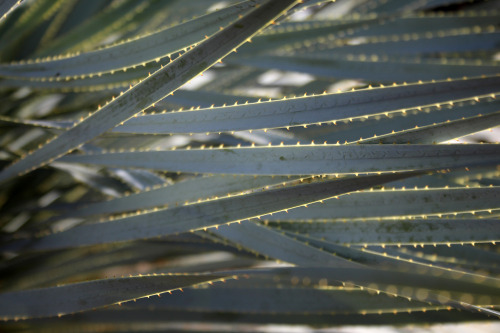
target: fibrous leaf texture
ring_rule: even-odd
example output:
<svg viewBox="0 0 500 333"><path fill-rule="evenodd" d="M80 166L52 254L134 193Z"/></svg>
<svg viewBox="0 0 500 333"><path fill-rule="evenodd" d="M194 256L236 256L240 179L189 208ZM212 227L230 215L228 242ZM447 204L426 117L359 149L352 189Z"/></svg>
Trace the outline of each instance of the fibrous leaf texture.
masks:
<svg viewBox="0 0 500 333"><path fill-rule="evenodd" d="M214 332L262 331L263 325L280 324L279 331L335 329L343 325L399 325L483 322L498 330L492 320L500 316L499 250L500 234L500 89L498 1L419 0L355 1L294 0L194 1L138 0L110 1L59 0L0 1L0 332L42 331L57 332L147 331Z"/></svg>

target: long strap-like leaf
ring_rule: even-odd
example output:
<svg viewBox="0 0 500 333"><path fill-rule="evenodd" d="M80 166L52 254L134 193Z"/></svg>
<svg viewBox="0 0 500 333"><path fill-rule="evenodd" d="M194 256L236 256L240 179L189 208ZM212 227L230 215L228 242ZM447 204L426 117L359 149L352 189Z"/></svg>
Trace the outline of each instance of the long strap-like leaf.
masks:
<svg viewBox="0 0 500 333"><path fill-rule="evenodd" d="M409 190L383 190L354 193L348 196L339 197L339 200L329 200L321 205L311 205L308 209L298 208L287 214L277 213L268 219L275 221L299 221L322 220L334 221L340 219L368 219L406 217L420 217L430 215L448 214L495 209L500 208L500 187L481 187L479 188L456 188L442 189L444 188Z"/></svg>
<svg viewBox="0 0 500 333"><path fill-rule="evenodd" d="M321 145L260 147L182 150L108 153L89 155L70 155L63 158L64 162L72 162L121 167L135 167L162 170L206 173L268 175L304 175L357 173L439 169L471 166L500 163L500 145L493 144L473 145L368 145Z"/></svg>
<svg viewBox="0 0 500 333"><path fill-rule="evenodd" d="M142 297L156 296L166 292L201 283L220 279L225 276L221 274L192 275L182 274L169 275L141 276L122 278L97 280L49 288L19 291L0 294L0 318L4 320L54 316L78 312L127 301Z"/></svg>
<svg viewBox="0 0 500 333"><path fill-rule="evenodd" d="M401 144L405 143L420 144L426 144L443 142L484 130L495 127L500 125L500 112L484 115L479 114L478 116L430 125L420 128L411 129L385 135L364 140L361 140L357 143L368 143Z"/></svg>
<svg viewBox="0 0 500 333"><path fill-rule="evenodd" d="M379 245L396 244L424 244L474 242L485 242L500 241L500 221L495 220L475 219L422 219L418 220L402 220L350 222L335 222L331 223L317 222L309 222L279 223L285 229L308 235L313 238L323 239L330 242L352 244L375 244Z"/></svg>
<svg viewBox="0 0 500 333"><path fill-rule="evenodd" d="M81 217L93 215L130 211L141 210L157 206L176 205L186 202L192 202L198 200L205 200L214 196L218 197L258 188L270 185L275 185L290 179L284 177L267 177L239 176L234 177L230 176L214 176L206 177L196 178L157 188L110 200L93 203L64 215L68 217Z"/></svg>
<svg viewBox="0 0 500 333"><path fill-rule="evenodd" d="M397 310L418 310L424 308L432 309L428 304L417 301L411 302L402 297L391 297L387 295L353 289L349 290L336 289L332 287L323 289L315 288L293 288L289 287L271 288L223 288L218 285L208 288L191 288L184 290L184 293L175 293L167 297L155 298L148 300L139 300L135 303L130 303L129 307L138 308L146 307L154 309L185 309L203 311L223 311L235 313L253 312L258 313L327 313L331 314L340 313L393 312Z"/></svg>
<svg viewBox="0 0 500 333"><path fill-rule="evenodd" d="M438 82L416 83L408 85L374 88L350 92L297 98L286 100L238 105L227 107L208 108L194 111L171 112L160 114L140 116L131 119L123 125L116 128L114 132L141 133L197 133L248 130L268 128L304 125L363 116L374 115L385 112L459 100L494 93L500 91L500 76L484 78L462 79Z"/></svg>
<svg viewBox="0 0 500 333"><path fill-rule="evenodd" d="M191 231L256 217L295 207L335 196L341 194L365 188L408 177L419 173L402 173L350 178L337 180L320 181L310 184L288 187L228 198L163 210L155 211L102 223L89 224L78 226L63 232L53 234L36 240L30 247L34 249L53 249L125 241L144 238L149 238L178 233Z"/></svg>
<svg viewBox="0 0 500 333"><path fill-rule="evenodd" d="M320 250L286 236L274 230L251 221L246 221L240 224L231 224L212 231L214 233L250 250L272 258L302 266L316 266L320 265L334 267L358 267L361 265L349 261L345 259Z"/></svg>
<svg viewBox="0 0 500 333"><path fill-rule="evenodd" d="M256 5L256 1L247 1L167 29L166 29L105 48L98 50L60 58L55 56L51 60L37 59L15 64L0 65L0 71L1 75L10 77L17 76L33 78L40 77L54 77L60 79L66 77L96 74L113 70L120 70L154 60L160 57L165 57L169 54L180 50L200 41L207 35L211 35L219 30L219 26L225 26L239 15L245 14Z"/></svg>
<svg viewBox="0 0 500 333"><path fill-rule="evenodd" d="M0 182L3 182L17 175L25 173L42 166L76 148L86 142L119 124L158 101L201 73L234 50L290 7L297 1L291 0L268 1L230 26L223 30L147 78L85 119L74 127L59 136L42 147L3 170L0 174Z"/></svg>
<svg viewBox="0 0 500 333"><path fill-rule="evenodd" d="M227 63L237 63L264 69L277 69L287 71L294 71L307 73L321 77L349 78L362 79L370 81L389 83L397 82L423 80L441 80L449 78L457 78L465 76L477 76L499 72L498 66L492 62L479 65L469 62L461 63L457 61L440 61L421 59L409 57L397 58L384 57L374 58L364 54L350 57L337 56L323 57L308 54L300 56L273 56L261 55L250 57L228 59Z"/></svg>

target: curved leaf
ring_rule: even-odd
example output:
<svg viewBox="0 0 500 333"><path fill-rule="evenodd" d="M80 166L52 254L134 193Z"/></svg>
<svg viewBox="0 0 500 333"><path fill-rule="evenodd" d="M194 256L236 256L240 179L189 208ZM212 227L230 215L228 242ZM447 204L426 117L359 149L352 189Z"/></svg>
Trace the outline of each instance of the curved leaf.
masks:
<svg viewBox="0 0 500 333"><path fill-rule="evenodd" d="M197 230L256 217L295 207L331 197L344 193L415 175L417 173L404 173L400 174L393 174L314 182L309 184L281 188L206 202L198 204L160 210L101 223L81 225L68 230L18 244L14 243L14 247L23 246L36 250L64 248L156 237L172 234Z"/></svg>
<svg viewBox="0 0 500 333"><path fill-rule="evenodd" d="M340 257L337 257L283 235L269 228L262 226L251 221L246 221L240 224L233 224L221 227L216 230L210 230L215 234L224 238L238 245L260 254L279 260L302 266L316 266L320 265L336 267L357 267L360 265L348 261Z"/></svg>
<svg viewBox="0 0 500 333"><path fill-rule="evenodd" d="M286 100L247 104L227 107L219 107L193 111L185 111L139 116L131 119L121 126L115 128L113 132L140 133L195 133L233 131L304 125L357 117L375 115L379 113L428 105L436 103L442 103L494 93L500 91L500 77L471 79L426 83L420 83L390 87L383 87L336 94L297 98Z"/></svg>
<svg viewBox="0 0 500 333"><path fill-rule="evenodd" d="M224 196L230 193L235 193L269 185L277 184L290 180L286 177L266 177L240 176L236 177L226 176L212 176L192 179L138 193L133 194L112 200L98 202L87 205L65 215L72 217L80 217L100 214L117 213L121 212L141 210L157 206L177 205L190 201L195 201L201 199L205 200L213 197Z"/></svg>
<svg viewBox="0 0 500 333"><path fill-rule="evenodd" d="M232 51L265 26L272 20L296 2L291 0L276 2L268 2L256 9L233 24L204 42L147 78L70 129L31 154L28 155L0 172L0 183L19 174L25 173L48 163L52 160L62 155L126 120L174 91L197 75L204 71Z"/></svg>
<svg viewBox="0 0 500 333"><path fill-rule="evenodd" d="M278 276L284 280L290 280L294 277L300 281L307 276L311 281L319 281L324 279L329 286L334 282L350 282L349 285L372 286L367 288L374 290L386 291L380 287L390 286L397 287L394 291L389 293L419 299L418 292L420 288L424 288L429 291L434 290L440 292L446 291L460 293L469 293L479 295L490 296L490 302L493 297L497 300L500 296L500 285L498 279L488 279L488 283L480 283L478 279L470 275L457 274L443 270L441 274L434 274L434 268L430 267L421 267L416 271L407 272L390 269L377 269L365 267L349 268L319 267L283 267L270 270L243 270L229 271L233 274L248 274L252 277L261 275L268 276ZM409 289L403 288L405 286L411 287Z"/></svg>
<svg viewBox="0 0 500 333"><path fill-rule="evenodd" d="M421 128L407 130L400 132L358 141L358 143L382 143L389 144L391 143L400 144L404 143L421 144L435 143L447 141L494 127L500 126L500 112L496 112L485 116L479 115L479 116L426 126Z"/></svg>
<svg viewBox="0 0 500 333"><path fill-rule="evenodd" d="M361 140L368 137L367 142L373 143L378 141L370 139L375 135L378 136L387 135L388 139L393 130L395 132L394 136L403 135L405 130L415 129L416 134L421 133L416 127L423 127L455 120L494 113L500 109L500 100L487 98L479 99L454 103L451 105L444 105L440 104L435 106L419 108L411 110L406 110L373 117L359 121L350 121L338 122L334 125L323 124L320 128L309 126L305 129L295 129L298 137L311 140L325 140L328 142L345 142ZM431 140L423 143L433 143L434 139ZM434 134L439 138L440 133ZM467 128L467 124L463 129ZM406 143L409 141L401 141Z"/></svg>
<svg viewBox="0 0 500 333"><path fill-rule="evenodd" d="M65 57L55 56L54 60L36 59L17 64L0 65L0 75L11 77L17 76L30 78L43 77L55 77L59 80L65 77L88 75L118 70L143 64L143 63L166 57L204 39L206 35L211 35L219 30L219 26L225 26L238 16L245 14L261 1L252 0L244 2L206 15L196 19L134 39L98 50Z"/></svg>
<svg viewBox="0 0 500 333"><path fill-rule="evenodd" d="M4 320L21 319L63 315L97 308L109 305L133 300L142 297L157 296L163 293L185 287L210 281L218 280L228 275L218 274L195 275L181 274L168 274L170 275L146 276L97 280L41 289L26 290L0 294L0 317Z"/></svg>
<svg viewBox="0 0 500 333"><path fill-rule="evenodd" d="M336 314L359 313L377 313L392 312L400 310L417 310L429 307L428 310L437 308L420 301L410 301L405 298L388 296L383 294L379 295L360 290L336 290L305 288L222 288L218 286L206 289L185 289L183 294L177 293L147 302L141 300L127 307L131 309L143 307L148 307L155 310L163 309L201 311L211 311L235 313L306 313L310 314L327 313L332 315Z"/></svg>

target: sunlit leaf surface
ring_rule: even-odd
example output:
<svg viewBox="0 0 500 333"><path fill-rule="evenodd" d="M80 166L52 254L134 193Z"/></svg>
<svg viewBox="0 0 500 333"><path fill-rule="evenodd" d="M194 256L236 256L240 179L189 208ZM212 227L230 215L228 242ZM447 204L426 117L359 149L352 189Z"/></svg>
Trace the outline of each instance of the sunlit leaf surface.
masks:
<svg viewBox="0 0 500 333"><path fill-rule="evenodd" d="M493 333L500 326L489 322L500 317L500 144L500 60L499 0L424 0L300 0L193 0L187 1L153 0L3 0L0 5L0 332L243 332L329 332L356 329L342 325L362 325L363 330L399 331L402 325L429 324L429 330L439 331L447 323L465 323Z"/></svg>

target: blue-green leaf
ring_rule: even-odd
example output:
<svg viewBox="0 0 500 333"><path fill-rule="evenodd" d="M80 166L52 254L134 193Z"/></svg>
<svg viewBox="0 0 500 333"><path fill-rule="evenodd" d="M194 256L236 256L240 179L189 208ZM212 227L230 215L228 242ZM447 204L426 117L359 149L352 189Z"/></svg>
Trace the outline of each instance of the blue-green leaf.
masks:
<svg viewBox="0 0 500 333"><path fill-rule="evenodd" d="M328 142L350 142L370 138L366 141L379 143L371 137L385 135L389 138L389 133L396 132L395 136L400 134L404 137L404 130L415 129L417 136L409 135L413 138L417 138L419 132L415 127L426 127L430 129L432 134L429 142L422 138L423 143L433 143L432 135L438 139L442 136L438 133L433 133L431 125L457 120L463 118L477 117L481 114L485 115L493 113L500 109L500 103L498 99L482 98L483 99L471 100L455 103L451 105L442 104L390 113L369 118L350 121L338 122L334 125L324 124L320 127L309 126L305 129L294 130L299 138L309 140L325 140ZM448 136L453 136L453 130ZM465 125L464 131L469 126ZM400 141L406 143L409 141Z"/></svg>
<svg viewBox="0 0 500 333"><path fill-rule="evenodd" d="M496 220L476 219L420 219L404 220L396 219L396 220L335 222L324 223L320 222L295 223L280 223L279 228L307 235L314 238L323 239L332 243L385 245L392 244L423 244L477 242L495 242L500 241L500 222Z"/></svg>
<svg viewBox="0 0 500 333"><path fill-rule="evenodd" d="M444 59L439 61L415 58L395 58L366 55L336 56L318 56L314 55L282 56L257 56L242 58L233 58L227 62L242 64L259 68L303 72L321 77L363 79L370 81L387 83L422 80L443 80L449 78L459 78L465 76L477 76L495 73L499 73L499 66L494 63L479 63Z"/></svg>
<svg viewBox="0 0 500 333"><path fill-rule="evenodd" d="M413 39L409 39L395 37L396 41L390 39L379 41L380 38L373 41L369 40L365 43L330 48L323 50L319 49L315 54L322 57L330 57L342 55L346 56L356 54L361 54L385 56L413 56L443 52L465 52L475 50L481 50L485 51L497 49L500 41L500 33L496 32L471 33L470 29L463 34L455 33L445 34L437 34L428 38L423 36Z"/></svg>
<svg viewBox="0 0 500 333"><path fill-rule="evenodd" d="M325 286L324 289L312 288L292 288L288 287L278 288L238 288L233 282L234 288L216 286L204 289L185 288L184 293L175 293L168 297L162 297L158 299L140 300L136 303L127 305L129 309L145 307L156 310L165 309L178 310L182 309L194 311L210 311L238 313L306 313L310 314L327 313L331 315L353 313L377 313L392 312L400 310L406 311L410 309L415 310L424 308L428 310L438 308L419 301L413 301L400 297L391 297L387 295L355 289L345 290Z"/></svg>
<svg viewBox="0 0 500 333"><path fill-rule="evenodd" d="M188 172L232 174L269 175L287 175L348 174L397 171L438 169L496 164L500 162L500 145L379 145L366 144L368 145L323 145L226 148L133 152L123 152L83 155L68 155L60 160L69 163L82 163L108 166L140 168Z"/></svg>
<svg viewBox="0 0 500 333"><path fill-rule="evenodd" d="M4 320L21 319L63 315L97 308L109 305L133 300L142 297L157 296L163 293L189 286L215 280L219 280L226 275L220 274L192 275L184 274L157 275L123 278L104 279L65 285L56 287L18 291L0 294L0 317Z"/></svg>
<svg viewBox="0 0 500 333"><path fill-rule="evenodd" d="M494 127L500 126L500 111L486 115L481 115L474 117L456 120L443 123L430 125L423 127L414 129L406 130L400 132L358 141L358 143L391 143L400 144L405 143L420 144L437 143L447 141Z"/></svg>
<svg viewBox="0 0 500 333"><path fill-rule="evenodd" d="M237 221L253 218L332 197L341 194L353 191L418 174L419 173L402 173L376 176L357 177L337 180L315 181L311 184L292 186L253 193L246 195L227 198L174 208L160 210L122 218L106 222L81 225L65 231L13 245L14 247L25 246L35 250L64 248L156 237L197 230Z"/></svg>
<svg viewBox="0 0 500 333"><path fill-rule="evenodd" d="M116 128L114 132L141 133L195 133L233 131L304 125L371 115L403 109L423 106L438 103L442 103L494 93L500 91L500 77L494 77L486 78L410 84L393 87L374 88L349 92L308 97L303 97L286 100L247 104L235 106L210 108L193 111L185 111L139 116L131 119L123 125Z"/></svg>
<svg viewBox="0 0 500 333"><path fill-rule="evenodd" d="M238 194L239 192L289 181L288 177L264 177L242 176L211 176L191 179L173 184L164 186L106 201L102 201L90 204L64 215L74 217L81 217L93 215L141 210L159 206L178 205L187 202L193 202L199 200L206 200L215 197L219 197L227 195L231 193Z"/></svg>
<svg viewBox="0 0 500 333"><path fill-rule="evenodd" d="M210 230L215 234L224 238L232 242L238 246L241 246L257 253L263 255L282 261L302 266L314 266L349 267L356 267L360 265L350 262L340 257L335 256L290 238L274 230L250 221L246 221L239 224L233 224L221 227L216 230Z"/></svg>
<svg viewBox="0 0 500 333"><path fill-rule="evenodd" d="M301 220L328 220L366 218L382 218L415 217L431 215L448 214L496 209L500 208L500 187L485 187L483 188L454 188L446 189L440 188L432 189L378 190L353 193L347 196L342 196L337 200L329 200L321 204L310 205L308 209L298 208L288 214L278 213L265 219L286 221Z"/></svg>
<svg viewBox="0 0 500 333"><path fill-rule="evenodd" d="M85 76L127 68L166 57L204 39L206 35L211 35L218 31L220 26L225 26L239 16L248 13L259 1L254 0L244 2L206 15L190 21L118 44L97 50L66 57L56 56L51 60L35 59L17 64L0 65L0 75L10 77L25 77L29 78L46 77L54 77L61 81L64 77L79 76Z"/></svg>
<svg viewBox="0 0 500 333"><path fill-rule="evenodd" d="M174 91L197 75L201 73L232 51L289 8L296 1L289 0L278 2L268 2L240 19L229 27L219 32L212 37L147 78L85 119L69 130L32 153L26 156L0 172L0 182L3 182L17 175L26 173L48 163L58 157L88 141L133 116Z"/></svg>

